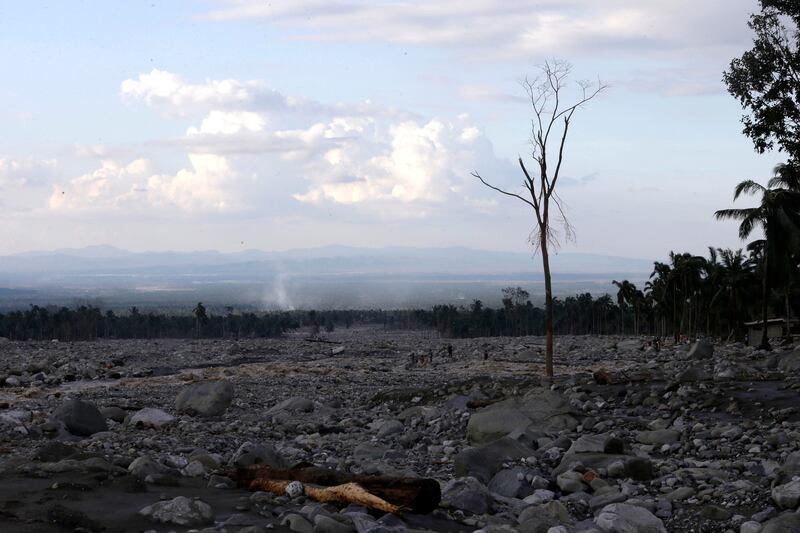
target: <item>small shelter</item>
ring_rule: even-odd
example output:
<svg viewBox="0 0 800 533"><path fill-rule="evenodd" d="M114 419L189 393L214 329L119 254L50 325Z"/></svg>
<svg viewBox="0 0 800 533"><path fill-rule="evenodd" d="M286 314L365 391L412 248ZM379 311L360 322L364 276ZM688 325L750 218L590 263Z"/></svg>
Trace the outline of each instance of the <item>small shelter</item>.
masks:
<svg viewBox="0 0 800 533"><path fill-rule="evenodd" d="M792 318L773 318L767 320L767 335L769 340L785 338L789 336L800 337L800 319ZM758 320L744 323L748 330L748 345L752 346L756 346L760 344L762 338L763 326L763 320Z"/></svg>

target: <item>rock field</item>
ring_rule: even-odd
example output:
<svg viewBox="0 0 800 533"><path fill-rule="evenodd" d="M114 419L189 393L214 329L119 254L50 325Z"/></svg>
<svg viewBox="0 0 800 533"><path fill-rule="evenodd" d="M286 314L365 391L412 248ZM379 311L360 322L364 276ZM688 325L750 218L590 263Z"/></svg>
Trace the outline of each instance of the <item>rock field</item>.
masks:
<svg viewBox="0 0 800 533"><path fill-rule="evenodd" d="M413 531L558 533L585 532L653 533L672 531L761 533L800 531L800 351L790 346L763 353L740 344L644 347L644 337L557 337L555 379L543 378L542 337L449 340L424 332L356 328L327 333L320 343L296 333L281 339L100 341L84 343L0 341L0 531L205 531L255 533L269 530L324 533ZM350 473L433 478L441 484L442 502L430 514L386 514L355 505L318 504L293 485L290 496L240 489L230 477L237 467L260 464L284 469L302 462ZM411 354L425 355L425 364L413 363ZM446 357L446 345L453 345L453 357Z"/></svg>

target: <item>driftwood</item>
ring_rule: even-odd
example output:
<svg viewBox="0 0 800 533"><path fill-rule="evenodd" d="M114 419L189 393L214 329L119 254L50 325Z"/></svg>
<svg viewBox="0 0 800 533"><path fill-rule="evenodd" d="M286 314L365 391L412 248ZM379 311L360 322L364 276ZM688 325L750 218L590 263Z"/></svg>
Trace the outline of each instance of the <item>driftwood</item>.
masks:
<svg viewBox="0 0 800 533"><path fill-rule="evenodd" d="M643 369L630 369L610 370L603 368L594 372L593 375L595 382L602 385L611 385L650 381L654 379L653 375L649 370Z"/></svg>
<svg viewBox="0 0 800 533"><path fill-rule="evenodd" d="M407 511L418 513L428 513L437 508L441 498L441 490L438 482L432 479L412 478L401 478L382 476L356 475L322 468L303 463L284 470L258 465L237 469L233 476L239 486L243 486L253 490L262 490L281 495L286 492L286 488L292 480L302 482L306 496L321 502L352 503L392 513Z"/></svg>

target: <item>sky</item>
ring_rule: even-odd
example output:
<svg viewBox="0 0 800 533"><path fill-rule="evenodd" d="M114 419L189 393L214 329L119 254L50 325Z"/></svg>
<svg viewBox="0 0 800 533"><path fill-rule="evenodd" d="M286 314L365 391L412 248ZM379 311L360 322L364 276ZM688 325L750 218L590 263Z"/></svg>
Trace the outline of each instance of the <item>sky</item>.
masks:
<svg viewBox="0 0 800 533"><path fill-rule="evenodd" d="M573 70L564 98L575 98L578 80L601 80L609 88L575 114L567 140L559 192L577 237L560 250L653 259L664 259L670 250L705 253L707 246L741 247L734 223L714 221L713 211L733 206L733 186L744 178L765 182L781 154L758 155L741 131L741 109L720 80L727 64L753 44L747 16L757 8L756 0L477 0L401 1L332 0L65 1L0 2L0 102L0 254L104 244L135 250L276 250L332 245L454 247L524 251L535 220L528 206L485 188L470 174L475 171L503 189L522 191L517 157L530 161L531 108L520 81L537 75L544 60L568 60Z"/></svg>

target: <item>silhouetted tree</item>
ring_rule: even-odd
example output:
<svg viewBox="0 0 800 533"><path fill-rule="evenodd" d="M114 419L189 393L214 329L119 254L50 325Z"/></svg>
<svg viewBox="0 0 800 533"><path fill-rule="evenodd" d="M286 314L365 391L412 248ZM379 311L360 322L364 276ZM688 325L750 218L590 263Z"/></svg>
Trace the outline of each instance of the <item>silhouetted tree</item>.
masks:
<svg viewBox="0 0 800 533"><path fill-rule="evenodd" d="M753 140L756 150L761 153L777 147L788 154L791 162L795 164L800 163L800 3L795 0L760 0L761 11L752 15L748 24L755 34L753 47L738 58L733 59L724 75L724 80L731 95L737 98L748 114L743 117L744 133Z"/></svg>
<svg viewBox="0 0 800 533"><path fill-rule="evenodd" d="M747 239L756 228L762 229L765 237L760 257L762 280L762 336L760 347L764 349L770 349L767 329L769 302L771 291L776 283L782 288L784 284L788 284L793 271L798 267L793 260L798 249L798 240L800 236L800 189L791 188L795 183L777 174L766 187L751 180L742 181L735 188L734 201L742 194L756 194L761 196L759 207L720 210L715 213L716 218L721 220L732 219L740 221L739 235L742 240Z"/></svg>
<svg viewBox="0 0 800 533"><path fill-rule="evenodd" d="M507 191L488 182L476 171L472 174L486 186L504 195L516 198L529 206L535 215L536 225L529 239L534 248L541 252L545 283L546 348L545 363L547 377L553 377L553 299L549 255L549 247L558 247L558 239L551 223L551 206L558 210L567 240L572 237L572 229L566 217L556 189L562 166L567 136L575 112L607 87L599 81L595 84L585 81L577 82L581 93L575 103L565 105L563 99L567 80L573 68L568 62L558 61L545 62L539 75L532 79L527 77L523 82L523 86L530 100L534 116L531 122L531 134L532 157L539 169L532 178L521 157L518 160L524 178L523 185L527 193L527 198L519 194ZM555 157L548 151L555 147Z"/></svg>
<svg viewBox="0 0 800 533"><path fill-rule="evenodd" d="M198 302L197 306L194 308L193 312L195 319L196 330L198 339L202 334L202 327L209 321L206 309L202 302Z"/></svg>

